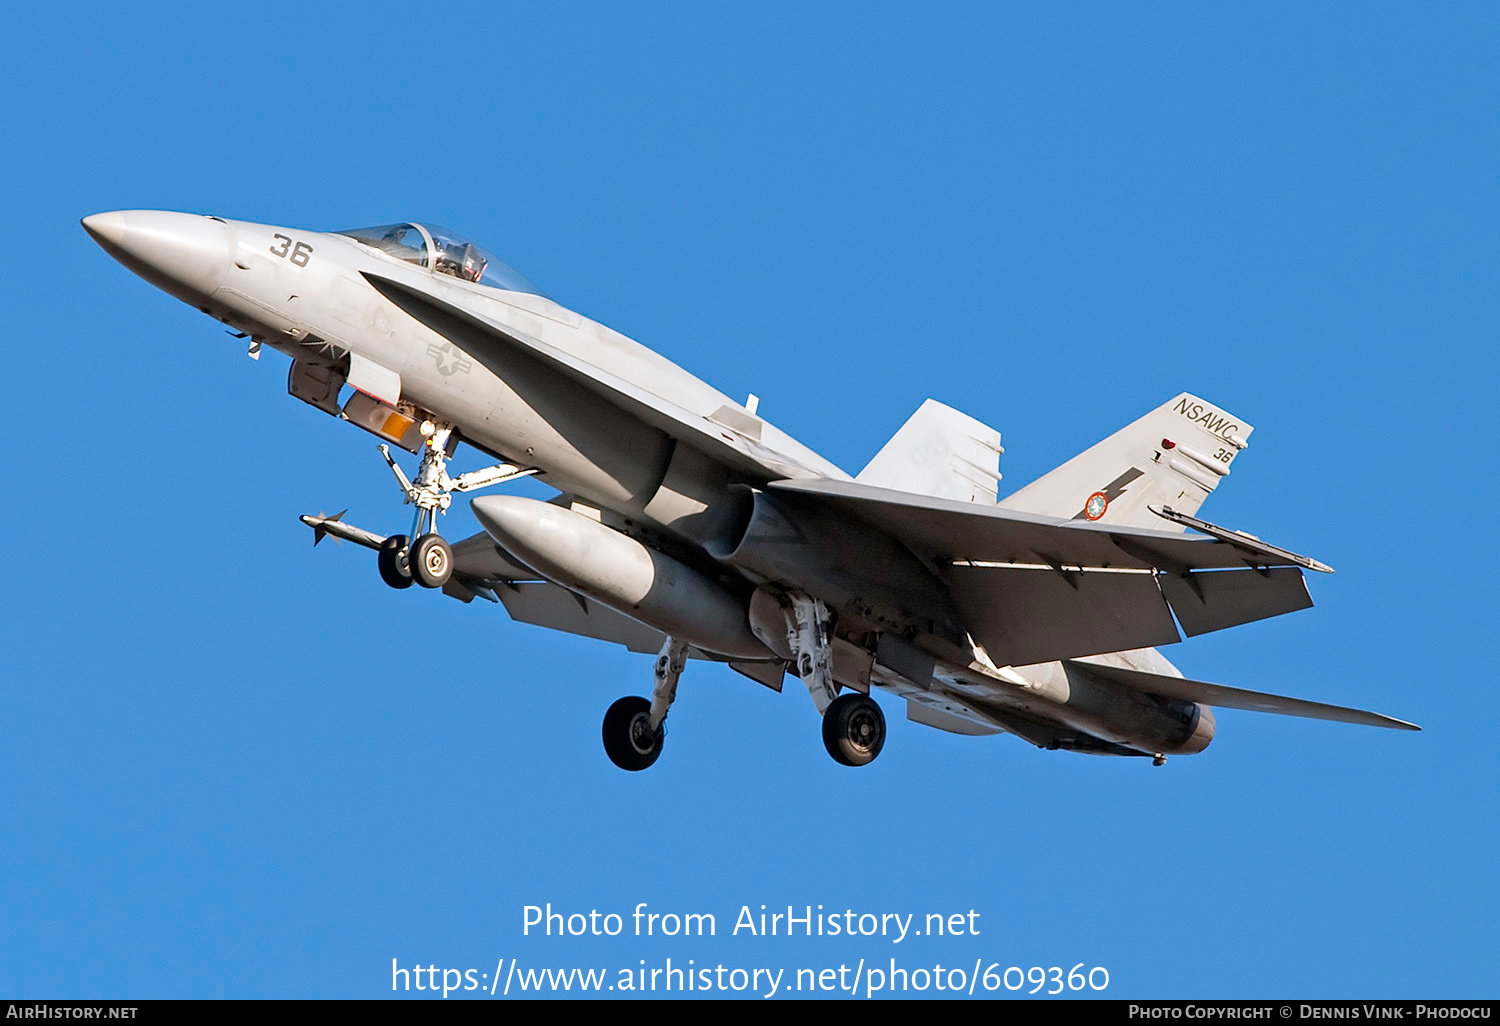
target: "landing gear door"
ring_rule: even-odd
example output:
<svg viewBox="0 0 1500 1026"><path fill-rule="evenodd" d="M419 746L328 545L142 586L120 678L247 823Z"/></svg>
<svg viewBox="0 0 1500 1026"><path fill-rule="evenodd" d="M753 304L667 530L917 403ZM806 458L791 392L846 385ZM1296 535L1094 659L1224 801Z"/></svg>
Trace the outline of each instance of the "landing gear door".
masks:
<svg viewBox="0 0 1500 1026"><path fill-rule="evenodd" d="M355 391L343 408L343 416L352 423L414 454L420 451L425 440L418 418L410 416L363 393Z"/></svg>
<svg viewBox="0 0 1500 1026"><path fill-rule="evenodd" d="M289 373L288 390L290 394L333 416L340 415L339 393L346 379L345 373L336 367L316 364L302 360L294 360Z"/></svg>
<svg viewBox="0 0 1500 1026"><path fill-rule="evenodd" d="M348 357L350 362L347 380L352 387L388 405L393 406L401 401L401 381L400 374L355 353L351 352Z"/></svg>

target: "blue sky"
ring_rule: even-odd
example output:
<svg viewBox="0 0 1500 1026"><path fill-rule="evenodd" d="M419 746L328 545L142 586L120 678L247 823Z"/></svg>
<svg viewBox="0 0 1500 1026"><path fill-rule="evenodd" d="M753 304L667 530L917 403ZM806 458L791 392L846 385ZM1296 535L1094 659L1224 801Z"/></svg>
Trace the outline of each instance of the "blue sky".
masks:
<svg viewBox="0 0 1500 1026"><path fill-rule="evenodd" d="M540 5L124 8L91 4L13 14L4 86L11 244L2 282L8 329L10 575L0 593L5 740L0 746L0 996L383 996L392 960L451 968L700 965L819 969L895 957L902 965L1105 966L1113 997L1496 997L1497 700L1490 646L1497 256L1495 13L1486 5L1271 6L1243 13L1184 6ZM683 680L662 761L643 775L615 771L599 748L599 720L611 700L649 689L650 659L511 623L498 608L383 587L363 549L311 545L297 514L348 508L353 522L391 532L407 520L371 438L286 397L284 357L251 362L219 326L125 272L77 227L81 215L119 208L181 209L318 230L423 218L466 232L573 307L652 346L729 393L759 393L762 414L852 472L930 395L1002 430L1006 484L1018 487L1185 388L1253 422L1253 444L1203 514L1332 563L1339 573L1311 581L1316 609L1177 645L1169 654L1189 676L1378 710L1423 724L1414 735L1222 710L1213 747L1165 766L1037 751L1013 738L963 739L909 724L887 697L891 737L875 765L851 772L827 759L809 699L694 664ZM762 904L885 913L979 912L980 936L889 940L728 936L737 911ZM523 906L715 913L714 939L522 937ZM455 539L476 528L458 507L444 528Z"/></svg>

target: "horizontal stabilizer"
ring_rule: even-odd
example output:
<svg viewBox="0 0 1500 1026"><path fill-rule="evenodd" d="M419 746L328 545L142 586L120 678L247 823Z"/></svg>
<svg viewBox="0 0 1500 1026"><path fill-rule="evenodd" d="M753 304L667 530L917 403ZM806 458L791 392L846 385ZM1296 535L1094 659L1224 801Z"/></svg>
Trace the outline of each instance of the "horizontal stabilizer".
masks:
<svg viewBox="0 0 1500 1026"><path fill-rule="evenodd" d="M1372 712L1136 670L1113 666L1083 659L1069 661L1087 673L1150 694L1200 703L1210 706L1413 731L1422 729L1414 724Z"/></svg>
<svg viewBox="0 0 1500 1026"><path fill-rule="evenodd" d="M860 483L960 501L995 504L999 477L999 457L1003 452L998 431L959 411L928 398L856 477Z"/></svg>

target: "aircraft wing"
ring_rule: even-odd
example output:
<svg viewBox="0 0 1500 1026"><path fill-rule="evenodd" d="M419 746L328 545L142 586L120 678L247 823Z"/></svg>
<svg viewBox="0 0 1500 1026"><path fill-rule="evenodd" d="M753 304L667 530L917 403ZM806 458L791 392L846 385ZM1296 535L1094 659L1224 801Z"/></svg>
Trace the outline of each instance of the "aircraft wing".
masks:
<svg viewBox="0 0 1500 1026"><path fill-rule="evenodd" d="M482 585L542 580L536 573L502 552L489 535L481 531L461 541L450 544L453 555L453 575L466 581Z"/></svg>
<svg viewBox="0 0 1500 1026"><path fill-rule="evenodd" d="M1211 537L1192 537L1169 531L1106 526L924 496L845 481L820 479L773 481L768 488L863 521L897 539L942 573L969 632L998 665L1021 665L1180 642L1177 623L1191 636L1312 606L1301 568L1328 570L1322 563L1219 527Z"/></svg>
<svg viewBox="0 0 1500 1026"><path fill-rule="evenodd" d="M364 277L392 302L484 364L486 347L520 348L666 434L686 441L734 468L764 480L785 477L819 476L837 468L809 466L760 442L765 422L737 407L721 405L704 413L695 412L568 351L470 308L438 297L366 270Z"/></svg>
<svg viewBox="0 0 1500 1026"><path fill-rule="evenodd" d="M1078 659L1077 664L1094 674L1146 693L1192 701L1211 706L1404 730L1417 731L1420 727L1409 722L1372 712L1148 672Z"/></svg>

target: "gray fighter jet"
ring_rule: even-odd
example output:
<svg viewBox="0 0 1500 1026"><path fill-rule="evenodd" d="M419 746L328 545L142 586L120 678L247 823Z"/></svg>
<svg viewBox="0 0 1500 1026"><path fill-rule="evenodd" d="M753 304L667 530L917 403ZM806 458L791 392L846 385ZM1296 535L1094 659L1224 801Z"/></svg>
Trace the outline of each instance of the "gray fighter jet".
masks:
<svg viewBox="0 0 1500 1026"><path fill-rule="evenodd" d="M1042 748L1155 758L1201 752L1215 736L1214 706L1415 730L1415 725L1372 713L1185 679L1154 646L1311 606L1302 571L1330 571L1323 563L1193 516L1248 444L1248 423L1184 392L1006 499L998 500L1000 433L965 414L928 399L854 478L758 416L756 397L736 402L644 346L558 303L513 269L457 233L429 224L409 223L326 233L165 211L117 211L85 217L83 227L111 255L142 278L237 330L255 357L265 345L290 355L290 394L374 434L414 516L409 534L382 537L333 517L303 516L317 540L328 534L376 549L379 573L389 586L439 588L466 603L480 597L503 604L512 618L657 654L652 697L622 697L604 715L603 745L618 767L640 771L658 758L679 677L689 657L717 661L776 691L789 671L810 691L828 752L843 765L866 765L880 753L887 729L874 687L905 701L908 719L962 735L1011 733ZM551 501L497 494L470 501L484 532L450 545L438 530L453 495L535 474L561 493ZM449 461L462 440L495 465L450 477ZM393 444L421 458L411 478L389 453Z"/></svg>

